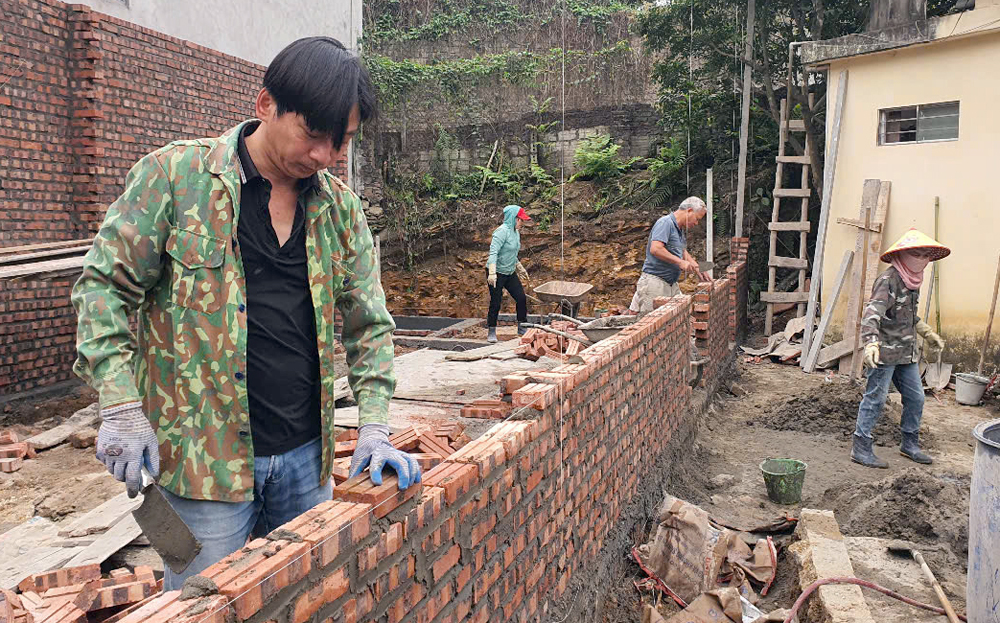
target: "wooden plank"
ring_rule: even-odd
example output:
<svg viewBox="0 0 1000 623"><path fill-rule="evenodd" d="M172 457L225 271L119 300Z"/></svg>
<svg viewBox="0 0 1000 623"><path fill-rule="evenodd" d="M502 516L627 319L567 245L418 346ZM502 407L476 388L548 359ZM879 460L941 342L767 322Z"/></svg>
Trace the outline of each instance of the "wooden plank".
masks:
<svg viewBox="0 0 1000 623"><path fill-rule="evenodd" d="M805 124L804 120L798 119L787 121L787 129L790 131L805 132Z"/></svg>
<svg viewBox="0 0 1000 623"><path fill-rule="evenodd" d="M765 292L760 293L760 300L767 303L798 303L808 301L809 292L775 292L771 293Z"/></svg>
<svg viewBox="0 0 1000 623"><path fill-rule="evenodd" d="M849 72L845 69L839 73L837 99L828 152L824 162L824 176L818 229L817 234L809 301L805 314L811 318L815 315L822 283L821 279L825 255L826 233L829 221L839 148L841 130ZM808 354L812 341L812 328L810 324L803 335L803 346ZM815 368L815 360L812 367Z"/></svg>
<svg viewBox="0 0 1000 623"><path fill-rule="evenodd" d="M80 246L92 244L94 237L85 239L68 241L63 241L40 243L8 247L0 247L0 255L16 254L40 250Z"/></svg>
<svg viewBox="0 0 1000 623"><path fill-rule="evenodd" d="M811 188L776 188L773 192L773 197L790 198L809 198L811 195Z"/></svg>
<svg viewBox="0 0 1000 623"><path fill-rule="evenodd" d="M59 530L58 535L62 537L82 537L106 531L115 526L126 517L130 517L133 510L139 506L143 498L141 494L134 498L130 498L123 492L100 505L79 518L66 527Z"/></svg>
<svg viewBox="0 0 1000 623"><path fill-rule="evenodd" d="M0 256L0 265L7 265L24 263L28 263L46 258L52 258L73 255L85 255L90 249L92 245L72 247L59 249L43 250L20 254L9 254Z"/></svg>
<svg viewBox="0 0 1000 623"><path fill-rule="evenodd" d="M711 167L706 170L706 206L707 210L706 221L706 261L714 263L714 220L713 216L714 212L713 199L713 170ZM714 279L714 269L708 271L709 276Z"/></svg>
<svg viewBox="0 0 1000 623"><path fill-rule="evenodd" d="M100 417L97 402L78 411L63 423L51 429L24 440L37 450L44 450L65 442L71 434L79 430L92 427L100 422Z"/></svg>
<svg viewBox="0 0 1000 623"><path fill-rule="evenodd" d="M858 229L855 245L855 259L853 263L850 294L847 311L844 319L843 330L844 339L853 340L855 333L855 324L859 306L865 306L878 271L878 257L882 243L882 232L870 233L867 252L869 260L864 277L864 288L859 287L862 281L862 268L860 259L864 251L864 229ZM891 186L891 182L874 179L865 180L862 202L863 206L859 208L859 217L864 218L866 200L875 206L870 223L884 225L888 209ZM841 362L840 373L846 375L850 373L850 363ZM859 295L863 291L864 295L859 301Z"/></svg>
<svg viewBox="0 0 1000 623"><path fill-rule="evenodd" d="M740 148L738 166L737 202L736 211L735 238L743 237L743 226L746 180L747 148L749 128L752 67L755 20L755 0L748 0L747 29L744 54L745 61L742 89L740 137Z"/></svg>
<svg viewBox="0 0 1000 623"><path fill-rule="evenodd" d="M768 229L771 231L803 231L807 232L811 230L811 223L808 221L793 221L789 222L772 222L768 224Z"/></svg>
<svg viewBox="0 0 1000 623"><path fill-rule="evenodd" d="M31 551L10 560L0 561L0 588L12 589L25 578L31 575L48 571L62 567L78 553L83 548L70 548L39 546Z"/></svg>
<svg viewBox="0 0 1000 623"><path fill-rule="evenodd" d="M768 265L772 267L796 269L802 270L808 268L808 260L804 260L799 258L792 258L780 256L773 256L769 258Z"/></svg>
<svg viewBox="0 0 1000 623"><path fill-rule="evenodd" d="M859 353L861 333L861 326L863 318L864 305L858 305L857 318L855 325L854 342L851 364L851 378L859 378L862 370L862 358ZM863 233L863 247L867 250L869 243L872 205L866 206L864 227L862 231ZM868 254L864 253L861 258L862 264L861 274L863 279L867 272ZM869 295L862 278L860 282L859 300L862 300Z"/></svg>
<svg viewBox="0 0 1000 623"><path fill-rule="evenodd" d="M851 219L842 217L838 217L835 221L839 224L852 226L864 230L864 222L857 219ZM869 231L876 233L880 233L882 229L882 224L878 223L869 225Z"/></svg>
<svg viewBox="0 0 1000 623"><path fill-rule="evenodd" d="M81 270L83 266L84 256L75 257L1 267L0 268L0 280L7 279L43 279L54 275L58 276L72 274Z"/></svg>
<svg viewBox="0 0 1000 623"><path fill-rule="evenodd" d="M808 232L801 231L799 237L799 259L808 260ZM809 222L809 198L802 198L800 204L800 222ZM810 188L810 168L802 166L800 170L800 188ZM810 290L806 280L806 274L806 270L800 270L798 277L798 286L797 291L806 293ZM805 315L807 299L797 304L796 311L796 316L801 318ZM805 140L804 153L809 154L812 149L812 137L806 133ZM808 97L808 105L812 110L815 98L811 92Z"/></svg>
<svg viewBox="0 0 1000 623"><path fill-rule="evenodd" d="M825 367L840 360L844 357L850 355L853 343L847 340L841 340L841 341L823 348L819 351L819 355L816 363L817 367Z"/></svg>
<svg viewBox="0 0 1000 623"><path fill-rule="evenodd" d="M106 532L98 537L93 544L86 547L69 560L64 566L74 566L97 563L101 563L142 534L142 530L137 523L131 513L130 513Z"/></svg>
<svg viewBox="0 0 1000 623"><path fill-rule="evenodd" d="M766 304L764 335L770 337L773 327L773 318L776 311L773 304ZM785 156L785 146L787 139L787 126L782 122L779 126L778 158ZM772 203L772 214L770 222L775 223L779 222L781 196L774 196ZM776 164L774 189L782 188L784 163L779 160ZM769 235L769 256L775 256L777 251L778 235L777 230L770 230ZM767 292L775 292L777 268L769 265L768 270L768 279ZM780 119L784 121L788 119L787 98L780 101Z"/></svg>
<svg viewBox="0 0 1000 623"><path fill-rule="evenodd" d="M803 370L808 373L815 371L824 337L832 317L835 306L838 300L854 257L854 251L849 249L844 252L842 261L829 299L826 304L819 326L816 331L813 344L802 364ZM806 324L807 330L809 323Z"/></svg>
<svg viewBox="0 0 1000 623"><path fill-rule="evenodd" d="M811 159L808 155L802 156L791 156L785 155L783 156L776 156L776 162L792 164L811 165Z"/></svg>
<svg viewBox="0 0 1000 623"><path fill-rule="evenodd" d="M29 552L37 545L43 544L57 536L58 525L44 517L33 517L0 535L0 561L11 560L25 553Z"/></svg>

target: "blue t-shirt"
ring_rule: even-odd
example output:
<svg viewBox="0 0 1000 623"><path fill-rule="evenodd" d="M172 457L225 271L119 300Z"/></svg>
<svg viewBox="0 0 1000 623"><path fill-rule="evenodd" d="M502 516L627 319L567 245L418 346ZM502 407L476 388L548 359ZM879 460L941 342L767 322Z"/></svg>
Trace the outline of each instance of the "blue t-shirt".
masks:
<svg viewBox="0 0 1000 623"><path fill-rule="evenodd" d="M686 239L684 234L679 228L674 215L671 214L658 219L652 229L647 247L646 258L641 271L656 276L671 284L676 283L680 274L680 267L675 264L667 262L655 257L651 252L652 241L661 241L670 253L682 259L686 245Z"/></svg>

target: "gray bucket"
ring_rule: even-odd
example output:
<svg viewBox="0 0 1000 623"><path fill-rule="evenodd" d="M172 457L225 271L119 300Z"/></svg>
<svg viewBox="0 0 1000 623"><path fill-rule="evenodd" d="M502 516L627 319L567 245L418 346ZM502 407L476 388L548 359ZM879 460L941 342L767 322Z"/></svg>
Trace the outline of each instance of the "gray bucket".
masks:
<svg viewBox="0 0 1000 623"><path fill-rule="evenodd" d="M981 401L986 388L989 382L988 378L974 374L968 373L957 373L955 382L957 402L964 405L978 405Z"/></svg>
<svg viewBox="0 0 1000 623"><path fill-rule="evenodd" d="M1000 595L1000 497L1000 419L979 423L972 432L976 442L970 494L969 546L967 593L967 616L970 623L983 623L997 621L997 600Z"/></svg>

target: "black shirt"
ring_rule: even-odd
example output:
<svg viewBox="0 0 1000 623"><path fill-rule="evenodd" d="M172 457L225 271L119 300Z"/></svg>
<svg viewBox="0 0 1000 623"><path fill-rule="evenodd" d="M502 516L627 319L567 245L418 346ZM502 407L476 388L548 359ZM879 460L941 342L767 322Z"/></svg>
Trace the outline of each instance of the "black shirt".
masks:
<svg viewBox="0 0 1000 623"><path fill-rule="evenodd" d="M255 456L268 456L283 453L321 436L319 362L314 312L308 280L304 221L306 195L317 190L317 176L301 180L295 216L290 236L283 246L279 246L268 208L272 185L254 166L244 141L258 126L259 122L245 125L239 137L238 150L242 185L237 233L246 281L247 300L246 307L248 336L246 370L250 425Z"/></svg>

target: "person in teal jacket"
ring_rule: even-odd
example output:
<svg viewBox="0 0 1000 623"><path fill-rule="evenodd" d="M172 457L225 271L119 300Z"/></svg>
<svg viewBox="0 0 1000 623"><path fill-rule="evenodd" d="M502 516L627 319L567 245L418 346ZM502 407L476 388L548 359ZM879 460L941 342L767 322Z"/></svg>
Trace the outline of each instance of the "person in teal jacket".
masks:
<svg viewBox="0 0 1000 623"><path fill-rule="evenodd" d="M504 289L515 299L519 335L523 335L527 330L522 326L527 320L527 302L521 279L528 280L528 273L518 258L520 247L520 230L524 222L532 220L524 209L516 205L507 205L503 211L503 224L493 232L487 266L490 301L487 323L489 342L497 342L496 327Z"/></svg>

